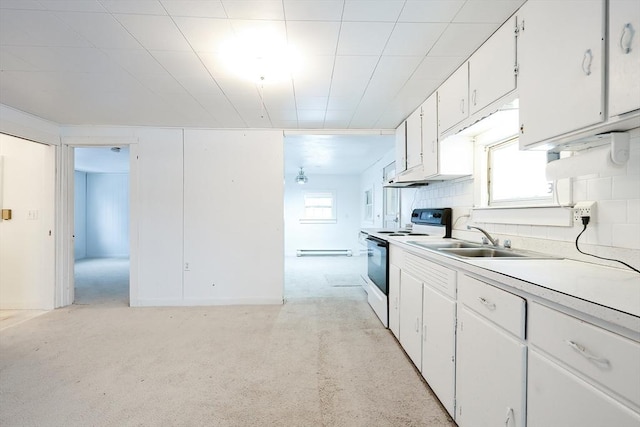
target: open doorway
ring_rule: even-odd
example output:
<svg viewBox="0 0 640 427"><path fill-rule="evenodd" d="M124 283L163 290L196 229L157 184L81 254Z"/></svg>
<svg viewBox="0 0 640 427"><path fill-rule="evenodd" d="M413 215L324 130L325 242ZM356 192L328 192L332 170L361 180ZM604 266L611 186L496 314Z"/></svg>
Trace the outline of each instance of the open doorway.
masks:
<svg viewBox="0 0 640 427"><path fill-rule="evenodd" d="M129 150L127 146L120 147L79 147L74 149L74 303L84 305L108 304L115 305L129 305L130 285L130 237Z"/></svg>

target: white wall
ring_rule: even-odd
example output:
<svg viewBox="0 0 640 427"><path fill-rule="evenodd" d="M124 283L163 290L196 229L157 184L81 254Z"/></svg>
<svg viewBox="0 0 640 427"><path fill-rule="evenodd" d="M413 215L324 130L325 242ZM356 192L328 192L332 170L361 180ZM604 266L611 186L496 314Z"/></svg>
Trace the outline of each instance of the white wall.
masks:
<svg viewBox="0 0 640 427"><path fill-rule="evenodd" d="M12 220L0 220L0 309L52 309L54 302L54 277L55 267L54 216L55 148L0 133L0 156L2 156L2 169L0 173L0 206L12 210Z"/></svg>
<svg viewBox="0 0 640 427"><path fill-rule="evenodd" d="M112 146L120 140L132 140L138 143L130 174L136 193L131 209L137 221L138 232L132 236L132 242L138 249L136 266L132 265L132 274L137 274L137 285L131 288L131 306L282 303L284 274L283 239L283 144L281 131L232 131L113 127L64 127L63 143L83 144L84 140L96 145L108 140ZM256 220L256 207L261 217Z"/></svg>
<svg viewBox="0 0 640 427"><path fill-rule="evenodd" d="M356 175L314 175L309 177L309 182L304 185L297 184L292 176L286 178L284 199L285 209L285 256L295 256L298 249L350 249L354 255L359 253L358 235L360 227L362 196L360 192L360 177ZM305 192L322 192L325 191L333 191L336 196L336 211L337 219L336 223L317 224L301 223L299 219L303 217L304 197Z"/></svg>
<svg viewBox="0 0 640 427"><path fill-rule="evenodd" d="M86 219L87 257L93 258L106 257L129 257L129 181L128 174L102 173L88 173L87 177L86 190Z"/></svg>
<svg viewBox="0 0 640 427"><path fill-rule="evenodd" d="M86 200L87 184L87 173L75 170L74 175L74 258L77 260L82 259L87 257L87 245L86 222L87 198Z"/></svg>

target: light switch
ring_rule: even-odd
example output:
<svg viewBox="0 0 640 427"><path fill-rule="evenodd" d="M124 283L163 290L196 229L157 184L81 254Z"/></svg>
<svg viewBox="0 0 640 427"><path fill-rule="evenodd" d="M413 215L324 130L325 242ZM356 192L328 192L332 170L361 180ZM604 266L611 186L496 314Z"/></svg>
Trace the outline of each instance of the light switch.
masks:
<svg viewBox="0 0 640 427"><path fill-rule="evenodd" d="M5 220L11 220L12 216L12 210L10 209L2 209L2 219Z"/></svg>

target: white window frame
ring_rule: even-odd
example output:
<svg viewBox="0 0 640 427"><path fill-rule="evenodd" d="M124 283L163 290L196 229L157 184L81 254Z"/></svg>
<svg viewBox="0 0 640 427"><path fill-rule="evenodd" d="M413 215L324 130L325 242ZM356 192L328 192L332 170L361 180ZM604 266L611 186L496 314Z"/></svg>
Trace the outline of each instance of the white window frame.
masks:
<svg viewBox="0 0 640 427"><path fill-rule="evenodd" d="M373 216L374 208L374 196L375 196L373 187L370 187L364 191L363 195L363 199L364 211L363 220L369 222L373 222L374 214Z"/></svg>
<svg viewBox="0 0 640 427"><path fill-rule="evenodd" d="M302 218L300 218L300 223L305 224L329 224L337 222L337 201L336 192L332 190L319 190L317 191L307 191L303 193L302 202ZM331 197L332 202L331 209L331 218L316 218L307 216L307 208L312 206L307 205L307 200L313 198L322 198L325 197Z"/></svg>

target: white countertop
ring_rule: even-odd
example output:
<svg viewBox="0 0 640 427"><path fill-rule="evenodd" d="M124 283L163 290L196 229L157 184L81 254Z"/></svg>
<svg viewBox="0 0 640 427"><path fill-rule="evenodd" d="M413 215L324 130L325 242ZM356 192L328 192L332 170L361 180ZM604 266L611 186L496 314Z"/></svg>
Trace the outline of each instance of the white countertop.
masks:
<svg viewBox="0 0 640 427"><path fill-rule="evenodd" d="M479 258L463 259L447 255L406 243L414 239L386 237L389 242L400 246L404 249L458 270L462 270L500 283L515 290L519 290L624 328L640 336L640 275L627 269L608 267L570 259L521 259Z"/></svg>

